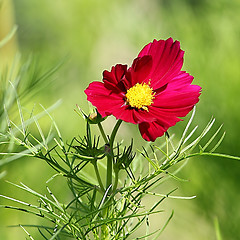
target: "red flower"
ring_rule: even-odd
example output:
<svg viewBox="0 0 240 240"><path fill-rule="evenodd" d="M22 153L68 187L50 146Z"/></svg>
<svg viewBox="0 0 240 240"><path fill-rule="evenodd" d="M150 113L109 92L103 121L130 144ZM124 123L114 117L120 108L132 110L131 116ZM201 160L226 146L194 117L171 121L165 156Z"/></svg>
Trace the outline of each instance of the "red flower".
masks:
<svg viewBox="0 0 240 240"><path fill-rule="evenodd" d="M177 41L173 42L172 38L165 40L155 40L144 47L141 51L138 56L133 62L130 68L125 65L118 64L112 67L110 72L105 70L103 73L103 82L92 82L85 91L87 98L97 109L102 116L114 115L118 119L140 125L139 129L143 138L148 141L155 141L156 138L161 136L166 132L168 128L174 125L181 120L177 117L185 117L193 107L199 100L201 87L195 85L191 85L194 77L182 70L184 52L180 48L180 43Z"/></svg>

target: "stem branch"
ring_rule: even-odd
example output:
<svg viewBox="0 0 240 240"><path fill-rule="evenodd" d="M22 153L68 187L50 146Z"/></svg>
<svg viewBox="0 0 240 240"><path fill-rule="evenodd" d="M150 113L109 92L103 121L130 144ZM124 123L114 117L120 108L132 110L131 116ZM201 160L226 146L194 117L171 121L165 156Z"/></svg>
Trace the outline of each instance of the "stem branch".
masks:
<svg viewBox="0 0 240 240"><path fill-rule="evenodd" d="M123 121L119 119L114 127L114 128L111 135L109 143L111 149L111 153L113 150L113 145L115 138L117 132L122 122Z"/></svg>
<svg viewBox="0 0 240 240"><path fill-rule="evenodd" d="M118 185L118 175L119 171L117 168L115 171L115 179L112 192L113 192L113 195L116 190Z"/></svg>
<svg viewBox="0 0 240 240"><path fill-rule="evenodd" d="M97 164L97 163L96 159L93 163L94 168L98 182L100 187L103 192L105 192L104 186L101 179Z"/></svg>
<svg viewBox="0 0 240 240"><path fill-rule="evenodd" d="M110 152L107 157L107 171L106 188L108 188L112 183L112 168L114 155L113 150L114 141L116 136L116 134L122 122L122 120L118 120L112 132L109 142Z"/></svg>
<svg viewBox="0 0 240 240"><path fill-rule="evenodd" d="M98 123L98 127L104 140L107 145L108 141L108 140L103 128L101 123Z"/></svg>

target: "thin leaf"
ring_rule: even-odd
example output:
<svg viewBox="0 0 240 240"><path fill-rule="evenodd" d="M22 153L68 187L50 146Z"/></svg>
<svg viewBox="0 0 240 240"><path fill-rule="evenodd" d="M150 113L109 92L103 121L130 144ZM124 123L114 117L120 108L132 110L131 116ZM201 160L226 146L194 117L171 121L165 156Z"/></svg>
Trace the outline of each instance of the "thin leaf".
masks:
<svg viewBox="0 0 240 240"><path fill-rule="evenodd" d="M170 216L166 222L163 227L158 234L153 240L157 240L161 234L167 226L172 218L174 214L174 212L173 210Z"/></svg>
<svg viewBox="0 0 240 240"><path fill-rule="evenodd" d="M216 235L216 239L218 240L222 240L222 237L219 224L217 217L216 219L215 217L214 222Z"/></svg>
<svg viewBox="0 0 240 240"><path fill-rule="evenodd" d="M222 136L217 143L209 152L212 153L217 149L222 142L225 136L225 131Z"/></svg>
<svg viewBox="0 0 240 240"><path fill-rule="evenodd" d="M221 129L223 125L221 125L214 134L205 145L202 149L202 151L206 151L205 150L211 143L215 138Z"/></svg>
<svg viewBox="0 0 240 240"><path fill-rule="evenodd" d="M67 225L66 223L64 226L63 226L59 229L58 230L49 240L52 240L56 238Z"/></svg>
<svg viewBox="0 0 240 240"><path fill-rule="evenodd" d="M31 240L35 240L34 239L25 228L21 225L20 226L28 236Z"/></svg>

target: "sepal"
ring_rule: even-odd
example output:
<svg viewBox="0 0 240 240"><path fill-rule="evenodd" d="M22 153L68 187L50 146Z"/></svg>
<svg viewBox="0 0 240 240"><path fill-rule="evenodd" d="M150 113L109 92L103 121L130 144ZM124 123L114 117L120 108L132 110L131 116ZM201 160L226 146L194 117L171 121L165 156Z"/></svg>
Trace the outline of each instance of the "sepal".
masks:
<svg viewBox="0 0 240 240"><path fill-rule="evenodd" d="M104 119L99 112L95 108L91 110L93 111L88 115L77 105L76 104L78 111L76 109L75 112L90 124L97 124L105 120L108 117L104 117Z"/></svg>

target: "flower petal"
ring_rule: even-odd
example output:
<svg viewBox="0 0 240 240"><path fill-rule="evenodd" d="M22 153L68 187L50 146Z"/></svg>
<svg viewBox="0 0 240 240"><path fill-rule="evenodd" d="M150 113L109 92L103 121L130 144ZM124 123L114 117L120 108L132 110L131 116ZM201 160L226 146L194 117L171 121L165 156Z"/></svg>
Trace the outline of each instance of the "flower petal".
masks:
<svg viewBox="0 0 240 240"><path fill-rule="evenodd" d="M167 89L156 96L154 100L154 104L152 106L160 108L164 111L169 111L176 112L176 116L182 116L185 114L177 115L178 113L177 113L179 109L185 109L192 108L199 100L200 92L201 88L199 86L195 85L189 85L180 90L178 89L174 91L175 90L170 90L168 91Z"/></svg>
<svg viewBox="0 0 240 240"><path fill-rule="evenodd" d="M149 55L145 55L145 56L134 59L132 66L128 71L127 75L126 76L127 80L131 82L131 87L135 85L136 83L140 83L144 82L148 83L149 81L149 74L152 67L152 57Z"/></svg>
<svg viewBox="0 0 240 240"><path fill-rule="evenodd" d="M106 88L110 90L119 92L120 91L125 91L125 87L122 81L123 81L123 79L127 70L127 65L125 65L117 64L117 65L112 67L111 72L110 72L106 70L103 73L103 81Z"/></svg>
<svg viewBox="0 0 240 240"><path fill-rule="evenodd" d="M181 114L180 114L183 110L176 109L175 111L167 110L169 109L164 109L152 106L153 107L149 108L149 113L154 116L156 116L156 119L153 121L157 121L161 123L161 125L165 126L168 128L171 126L175 125L178 121L180 121L182 120L177 117L181 117ZM187 108L188 112L191 111L192 108Z"/></svg>
<svg viewBox="0 0 240 240"><path fill-rule="evenodd" d="M157 120L156 116L152 114L149 114L146 110L136 109L131 107L127 105L124 105L120 108L115 108L112 110L112 114L118 119L120 119L126 122L131 122L129 123L137 124L148 121L153 121Z"/></svg>
<svg viewBox="0 0 240 240"><path fill-rule="evenodd" d="M156 138L160 137L167 131L169 127L173 126L178 122L182 120L176 117L171 117L167 119L165 119L163 118L156 121L150 122L144 122L139 124L139 129L142 136L146 141L150 141L154 142L156 139Z"/></svg>
<svg viewBox="0 0 240 240"><path fill-rule="evenodd" d="M139 129L142 136L146 141L151 141L153 142L157 139L155 138L162 136L167 130L157 122L142 122L144 123L139 124Z"/></svg>
<svg viewBox="0 0 240 240"><path fill-rule="evenodd" d="M120 94L118 94L106 88L103 83L99 82L92 82L84 92L85 92L87 96L87 100L91 102L98 110L98 111L102 116L103 117L113 114L114 109L121 109L124 104L124 96Z"/></svg>
<svg viewBox="0 0 240 240"><path fill-rule="evenodd" d="M146 55L151 55L153 63L151 73L150 72L151 86L155 89L160 88L169 82L178 74L182 67L184 51L180 50L180 43L177 41L173 42L173 38L170 38L165 41L160 39L159 41L155 40L151 43L145 46L139 54L138 57L142 57Z"/></svg>

